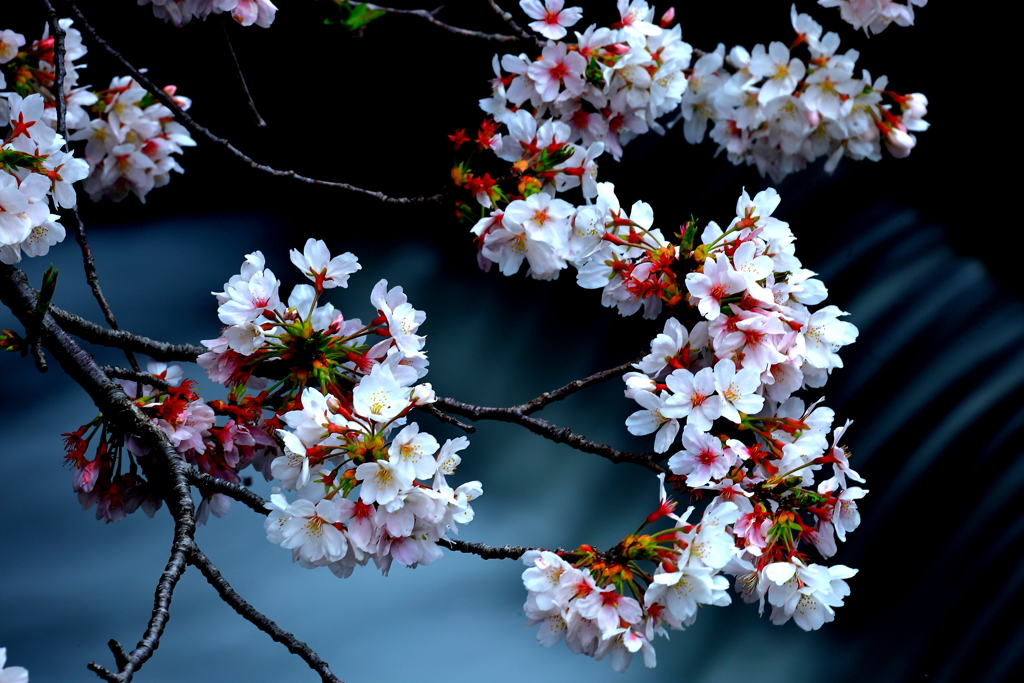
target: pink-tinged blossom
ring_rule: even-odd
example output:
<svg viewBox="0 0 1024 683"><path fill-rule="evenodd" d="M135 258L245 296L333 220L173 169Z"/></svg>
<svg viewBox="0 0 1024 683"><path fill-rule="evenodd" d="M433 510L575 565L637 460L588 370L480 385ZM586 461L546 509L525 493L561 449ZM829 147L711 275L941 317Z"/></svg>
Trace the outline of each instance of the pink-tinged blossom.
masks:
<svg viewBox="0 0 1024 683"><path fill-rule="evenodd" d="M546 243L558 250L566 244L569 228L569 220L574 212L574 206L563 200L555 199L544 193L537 193L524 200L516 200L510 203L505 212L506 218L523 226L531 238Z"/></svg>
<svg viewBox="0 0 1024 683"><path fill-rule="evenodd" d="M697 307L700 313L708 320L714 320L720 313L723 299L746 289L747 284L744 276L734 270L728 258L723 256L717 259L709 256L705 261L702 273L691 272L686 275L685 282L687 290L692 297L697 300Z"/></svg>
<svg viewBox="0 0 1024 683"><path fill-rule="evenodd" d="M612 630L619 627L621 620L631 625L636 623L642 618L642 609L635 599L624 596L617 592L614 586L605 586L576 601L575 605L578 612L584 618L594 620L603 634L607 634Z"/></svg>
<svg viewBox="0 0 1024 683"><path fill-rule="evenodd" d="M672 364L673 368L677 368L680 354L684 350L696 352L707 343L706 323L697 323L691 334L676 318L668 318L665 324L664 331L658 334L651 343L651 352L642 358L640 362L633 366L652 377L656 377L667 367Z"/></svg>
<svg viewBox="0 0 1024 683"><path fill-rule="evenodd" d="M85 178L89 175L89 164L84 160L74 158L71 153L57 151L47 156L43 164L47 175L52 183L50 191L56 204L63 208L71 208L77 205L76 194L72 184Z"/></svg>
<svg viewBox="0 0 1024 683"><path fill-rule="evenodd" d="M490 260L498 263L501 274L510 275L517 273L525 259L529 263L530 273L539 279L551 279L566 267L566 262L559 254L559 250L547 241L538 237L523 225L509 218L504 218L496 229L492 229L486 234L481 253Z"/></svg>
<svg viewBox="0 0 1024 683"><path fill-rule="evenodd" d="M194 18L205 19L212 14L229 13L234 20L243 26L256 25L267 29L276 17L277 7L269 0L138 0L139 6L152 3L154 15L179 27L188 23Z"/></svg>
<svg viewBox="0 0 1024 683"><path fill-rule="evenodd" d="M527 73L534 83L544 102L560 102L572 97L578 97L583 93L584 85L583 74L587 67L587 60L576 52L568 52L564 43L549 44L543 49L541 59L531 64L527 69Z"/></svg>
<svg viewBox="0 0 1024 683"><path fill-rule="evenodd" d="M673 395L666 400L662 411L669 417L679 419L687 417L687 426L702 432L710 430L714 420L722 416L722 398L716 394L714 371L710 368L704 368L695 374L685 369L675 370L664 381Z"/></svg>
<svg viewBox="0 0 1024 683"><path fill-rule="evenodd" d="M293 264L305 275L324 289L339 287L347 287L349 276L361 268L356 257L350 251L332 258L325 242L311 238L306 243L302 253L295 249L290 250L290 257Z"/></svg>
<svg viewBox="0 0 1024 683"><path fill-rule="evenodd" d="M582 9L578 7L564 8L564 0L520 0L520 7L531 18L535 20L529 24L531 28L550 40L559 40L567 34L566 28L575 25L582 16Z"/></svg>
<svg viewBox="0 0 1024 683"><path fill-rule="evenodd" d="M701 487L713 479L720 479L726 475L735 463L735 457L732 452L723 449L721 441L718 437L699 431L688 424L682 431L682 442L684 450L673 455L668 462L669 469L675 474L683 474L687 476L687 485L693 487Z"/></svg>
<svg viewBox="0 0 1024 683"><path fill-rule="evenodd" d="M219 319L226 325L239 325L256 320L267 309L272 309L280 303L278 290L280 283L269 268L255 273L247 282L239 282L226 289L228 300L218 308Z"/></svg>
<svg viewBox="0 0 1024 683"><path fill-rule="evenodd" d="M756 315L739 320L735 324L736 331L724 334L716 348L716 354L723 358L735 354L742 354L742 368L755 368L758 374L762 373L770 366L785 361L787 357L776 348L776 343L782 339L782 335L788 330L776 316Z"/></svg>
<svg viewBox="0 0 1024 683"><path fill-rule="evenodd" d="M621 30L629 37L643 38L647 36L656 36L662 33L662 28L650 22L654 17L654 9L649 7L647 3L642 0L617 0L617 7L620 17Z"/></svg>

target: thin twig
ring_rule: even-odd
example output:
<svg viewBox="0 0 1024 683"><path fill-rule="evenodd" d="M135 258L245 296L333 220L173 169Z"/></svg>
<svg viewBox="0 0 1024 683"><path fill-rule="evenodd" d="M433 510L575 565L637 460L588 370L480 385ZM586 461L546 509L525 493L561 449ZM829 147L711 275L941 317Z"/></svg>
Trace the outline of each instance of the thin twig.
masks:
<svg viewBox="0 0 1024 683"><path fill-rule="evenodd" d="M430 11L422 9L396 9L368 3L362 4L370 10L382 11L393 14L401 14L417 16L438 27L455 34L499 42L517 42L523 39L521 36L501 34L495 34L460 28L440 21L434 15L440 11L442 7Z"/></svg>
<svg viewBox="0 0 1024 683"><path fill-rule="evenodd" d="M516 23L512 15L500 7L495 0L487 0L492 9L502 20L506 22L509 26L517 35L522 40L533 42L539 46L543 46L545 44L535 36L526 31Z"/></svg>
<svg viewBox="0 0 1024 683"><path fill-rule="evenodd" d="M592 441L566 428L561 428L544 420L523 414L517 407L501 408L477 406L448 398L439 397L434 404L437 408L451 412L473 420L492 420L517 424L556 443L563 443L577 450L598 455L616 463L626 462L640 465L658 473L668 471L656 461L661 456L653 453L638 454L620 451L609 446Z"/></svg>
<svg viewBox="0 0 1024 683"><path fill-rule="evenodd" d="M53 92L57 117L57 131L64 140L64 149L68 150L66 122L66 104L64 90L65 68L65 31L60 25L58 16L50 0L43 0L47 12L51 35L54 39L54 85ZM95 265L95 261L87 240L84 227L76 206L71 208L74 224L75 237L82 253L84 271L90 288L108 323L113 329L120 329L111 308L103 295ZM135 371L141 370L132 352L126 350L125 354L129 363Z"/></svg>
<svg viewBox="0 0 1024 683"><path fill-rule="evenodd" d="M528 402L511 407L523 415L527 415L537 411L554 402L560 401L586 387L601 383L610 379L621 375L633 368L638 359L569 383L561 388L544 393Z"/></svg>
<svg viewBox="0 0 1024 683"><path fill-rule="evenodd" d="M440 193L429 196L405 197L392 197L381 192L368 190L347 183L322 180L301 175L292 170L280 170L259 162L250 157L231 144L229 140L219 137L197 122L179 107L170 96L129 62L100 36L83 15L74 0L70 0L70 7L81 26L90 37L128 70L134 80L162 104L168 108L176 120L189 130L224 148L234 156L255 169L274 176L290 178L306 184L334 188L358 193L378 200L385 203L407 205L442 201L448 193Z"/></svg>
<svg viewBox="0 0 1024 683"><path fill-rule="evenodd" d="M224 15L224 19L221 23L226 42L234 64L237 76L250 108L255 117L257 127L261 128L265 128L267 124L260 114L250 93L242 70L231 40L227 25L229 21L227 18L228 15Z"/></svg>
<svg viewBox="0 0 1024 683"><path fill-rule="evenodd" d="M462 422L455 418L442 412L432 405L419 406L422 409L429 413L441 421L455 426L470 434L475 433L476 428L472 426Z"/></svg>
<svg viewBox="0 0 1024 683"><path fill-rule="evenodd" d="M298 656L319 674L324 683L343 683L331 671L329 667L308 645L282 629L273 621L254 608L233 589L217 568L198 547L193 546L189 554L188 562L199 569L199 570L224 601L242 617L270 636L274 641L282 644L292 653Z"/></svg>
<svg viewBox="0 0 1024 683"><path fill-rule="evenodd" d="M111 308L105 298L101 288L94 258L86 237L84 225L80 217L77 207L73 207L71 211L74 218L74 225L75 237L82 253L83 265L88 284L110 327L116 330L120 329ZM141 370L133 353L125 348L124 352L129 363L136 372Z"/></svg>

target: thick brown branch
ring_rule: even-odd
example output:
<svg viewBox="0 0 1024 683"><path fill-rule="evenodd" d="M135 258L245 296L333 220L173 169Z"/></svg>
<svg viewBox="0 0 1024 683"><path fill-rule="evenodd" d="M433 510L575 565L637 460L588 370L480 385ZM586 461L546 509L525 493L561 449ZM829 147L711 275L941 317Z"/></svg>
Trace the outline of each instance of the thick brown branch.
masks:
<svg viewBox="0 0 1024 683"><path fill-rule="evenodd" d="M110 347L125 349L145 354L157 360L167 361L172 360L194 362L197 356L208 351L206 347L190 344L174 344L158 341L123 330L108 329L57 307L51 306L49 312L65 331L89 342Z"/></svg>
<svg viewBox="0 0 1024 683"><path fill-rule="evenodd" d="M89 668L111 683L128 683L135 672L150 658L157 647L169 617L169 609L174 589L186 567L185 552L192 546L195 524L191 489L184 475L186 466L165 435L103 371L93 360L55 321L52 315L46 314L41 321L44 344L68 375L83 387L110 423L122 431L139 435L151 448L151 456L156 460L155 472L147 472L148 478L157 485L167 503L174 520L174 538L169 559L157 585L151 617L141 640L114 673L95 663L90 663ZM11 266L0 264L0 301L9 307L24 325L31 322L35 303L35 294L23 272Z"/></svg>
<svg viewBox="0 0 1024 683"><path fill-rule="evenodd" d="M484 559L520 559L525 552L532 549L522 546L508 546L493 547L482 543L473 543L457 540L439 540L438 545L457 552L477 555Z"/></svg>
<svg viewBox="0 0 1024 683"><path fill-rule="evenodd" d="M441 201L446 196L443 192L429 196L405 197L392 197L381 192L368 190L347 183L322 180L301 175L292 170L281 170L256 161L232 145L229 140L219 137L197 122L188 114L179 108L172 98L103 39L91 25L80 11L75 2L71 0L70 5L73 13L86 33L99 45L124 66L129 72L134 80L162 104L168 108L176 120L193 133L223 147L234 156L256 170L278 177L290 178L306 184L345 190L371 197L385 203L409 205Z"/></svg>
<svg viewBox="0 0 1024 683"><path fill-rule="evenodd" d="M492 420L516 424L524 427L530 431L556 443L563 443L577 450L598 455L616 463L627 462L643 466L657 473L666 472L665 468L656 461L659 456L653 453L639 454L620 451L609 446L591 441L567 428L561 428L544 420L523 414L517 407L501 408L476 406L448 398L439 397L434 404L437 408L463 416L475 421L480 420Z"/></svg>
<svg viewBox="0 0 1024 683"><path fill-rule="evenodd" d="M234 590L211 561L194 545L189 554L189 563L196 566L222 599L241 616L271 637L274 641L282 644L292 653L298 656L319 674L324 683L343 683L330 670L328 665L305 643L297 639L290 633L280 628L277 624L250 605Z"/></svg>
<svg viewBox="0 0 1024 683"><path fill-rule="evenodd" d="M430 11L422 9L398 9L386 7L370 3L362 3L371 10L384 11L391 14L401 14L417 16L438 27L455 34L499 42L517 42L523 39L522 36L501 34L494 34L461 28L442 22L434 16L441 8Z"/></svg>

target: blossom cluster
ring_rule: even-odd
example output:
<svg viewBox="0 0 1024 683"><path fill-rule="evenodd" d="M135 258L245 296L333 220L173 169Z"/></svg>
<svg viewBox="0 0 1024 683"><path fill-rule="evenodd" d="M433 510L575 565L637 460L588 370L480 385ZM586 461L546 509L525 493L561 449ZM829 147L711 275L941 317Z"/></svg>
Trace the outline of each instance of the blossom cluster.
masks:
<svg viewBox="0 0 1024 683"><path fill-rule="evenodd" d="M613 669L621 673L629 666L633 654L641 651L646 667L656 666L655 636L692 626L701 607L731 604L728 575L734 577L734 588L744 602L758 603L761 614L768 603L772 624L781 625L793 620L802 630L815 630L834 619L836 610L850 593L846 580L857 573L844 565L825 566L808 561L800 541L811 541L825 558L834 552L825 539L835 533L842 538L860 523L855 501L867 492L854 486L838 495L830 487L819 487L820 493L793 490L770 480L749 491L729 479L718 486L705 486L716 494L696 522L691 522L692 506L681 516L674 514L675 502L666 497L663 473L659 506L634 533L605 553L584 544L575 552L528 551L522 558L528 568L522 576L528 595L524 608L529 626L538 625L537 641L547 648L564 639L571 651L600 659L609 656ZM664 517L672 519L673 527L656 533L640 534L644 526ZM818 518L815 527L803 521L809 513ZM654 563L654 570L645 570L640 563Z"/></svg>
<svg viewBox="0 0 1024 683"><path fill-rule="evenodd" d="M219 338L202 342L211 350L197 359L212 380L236 387L255 385L279 400L273 421L283 452L266 463L265 474L279 482L266 523L268 539L292 550L294 559L305 567L326 566L343 578L370 559L386 573L394 561L407 566L427 565L442 555L436 543L474 517L470 501L483 493L476 480L453 488L445 478L453 473L469 440L463 437L441 443L406 418L410 411L436 400L429 384L417 382L427 374L425 338L417 333L426 316L410 304L401 287L388 288L386 279L377 283L369 296L378 316L368 323L346 318L329 303L317 305L324 290L347 286L349 276L361 267L351 252L332 258L323 241L309 239L302 252L291 250L291 261L314 283L295 286L286 302L281 300L280 283L259 251L247 256L239 274L232 277L217 294L219 318L226 326ZM257 374L280 378L269 391ZM291 503L281 491L296 491ZM369 336L383 337L371 344Z"/></svg>
<svg viewBox="0 0 1024 683"><path fill-rule="evenodd" d="M905 158L917 143L913 133L926 130L927 97L919 93L904 95L889 90L886 75L874 79L864 70L860 78L854 74L859 53L854 49L839 54L840 39L834 32L824 33L820 24L791 7L791 22L797 38L790 47L781 42L755 46L751 51L736 45L726 57L724 45L696 61L682 109L685 138L694 145L703 139L709 121L714 124L710 136L734 164L756 165L762 176L767 174L776 182L824 156L826 170L832 171L843 158L880 160L882 143L897 158ZM792 55L792 48L804 44L810 54L804 60Z"/></svg>
<svg viewBox="0 0 1024 683"><path fill-rule="evenodd" d="M737 203L737 214L725 230L712 221L702 230L701 243L689 257L699 262L684 280L686 306L680 306L677 316L693 320L688 326L675 317L668 318L663 332L652 341L651 352L636 365L639 372L626 374L627 394L643 407L626 422L632 434L656 433L655 450L665 452L679 432L680 421L686 419L683 435L686 456L673 455L681 468L684 456L692 464L704 436L719 417L740 426L748 415L785 403L802 387L822 387L832 369L843 365L837 351L856 340L857 327L839 319L847 314L831 305L812 312L808 307L821 303L827 296L826 288L795 256L794 237L787 223L771 216L781 201L775 190L765 190L752 199L744 192ZM698 472L688 471L691 485L705 485L711 476L720 477L737 462L735 454L706 468L705 462ZM634 273L640 266L619 270Z"/></svg>
<svg viewBox="0 0 1024 683"><path fill-rule="evenodd" d="M267 29L275 19L277 8L270 0L138 0L138 5L142 6L152 3L154 15L179 27L185 25L194 18L205 19L212 14L229 13L234 20L243 26L256 25Z"/></svg>
<svg viewBox="0 0 1024 683"><path fill-rule="evenodd" d="M182 367L150 361L147 372L161 383L161 388L135 381L117 380L125 392L146 416L163 432L181 458L204 474L236 484L242 481L239 472L252 464L261 470L266 457L277 453L277 446L263 420L261 398L234 394L229 402L219 401L204 402L198 395L195 382L184 378ZM65 435L66 461L73 468L73 485L84 510L96 505L96 517L106 522L119 521L140 508L152 517L162 502L145 477L145 471L150 459L150 449L138 435L125 435L111 428L101 416ZM226 495L201 489L202 499L197 514L198 523L206 523L211 512L219 518L228 512L231 501ZM217 425L218 417L226 418L221 425Z"/></svg>
<svg viewBox="0 0 1024 683"><path fill-rule="evenodd" d="M903 26L911 26L914 22L914 7L924 7L928 0L908 0L905 4L891 0L818 0L818 4L824 7L840 9L842 19L857 29L863 28L868 34L875 34L879 33L892 24Z"/></svg>
<svg viewBox="0 0 1024 683"><path fill-rule="evenodd" d="M651 227L650 207L635 204L628 218L613 205L610 185L600 184L598 198L602 214L590 259L579 270L581 285L605 286L604 298L627 313L645 306L655 312L668 305L673 313L633 372L625 374L626 396L641 405L625 422L633 435L655 434L655 452L669 452L670 482L697 498L713 496L697 522L688 521L693 509L678 517L662 483L659 506L636 532L607 553L598 553L588 546L562 557L546 551L529 552L523 580L529 594L525 609L543 646L565 639L571 650L601 659L609 655L615 670L623 670L637 651L649 667L655 665L654 636L692 624L701 605L727 605L730 574L743 601L770 605L772 623L792 621L807 631L830 621L850 590L845 581L856 572L848 567L819 565L807 558L809 546L826 559L860 522L856 501L868 492L848 481L863 482L839 442L851 423L833 428L834 412L818 402L809 406L793 394L804 387L822 387L832 369L843 365L836 352L856 339L857 330L834 305L810 311L827 297L826 287L794 255L794 236L786 223L772 216L781 199L774 190L739 197L735 217L725 229L710 221L698 236L695 222L682 227L679 246L670 243ZM640 535L642 528L665 516L675 521L671 530ZM640 562L654 562L654 571L641 569ZM817 482L817 474L830 464L831 470Z"/></svg>
<svg viewBox="0 0 1024 683"><path fill-rule="evenodd" d="M6 648L0 648L0 683L28 683L29 678L27 670L23 667L17 666L5 667L7 657Z"/></svg>
<svg viewBox="0 0 1024 683"><path fill-rule="evenodd" d="M76 194L72 184L88 174L87 163L62 150L65 141L43 120L44 104L42 95L34 94L24 99L12 92L6 100L7 125L11 126L0 147L0 262L11 264L19 262L23 253L29 257L47 254L49 247L63 240L66 232L59 222L60 217L50 211L76 206Z"/></svg>
<svg viewBox="0 0 1024 683"><path fill-rule="evenodd" d="M618 0L620 20L610 27L590 26L572 42L560 41L582 16L580 8L565 8L560 0L522 0L521 7L535 22L529 25L547 38L538 59L526 54L495 56L491 97L479 101L487 115L474 139L462 129L450 136L457 150L468 141L510 163L519 187L510 193L491 174L475 171L464 161L452 169L453 180L472 194L477 204L486 209L523 199L539 190L552 196L580 186L587 204L596 196L597 160L605 151L620 159L625 143L650 130L661 133L682 120L685 139L694 144L701 142L711 121L711 136L734 164L756 165L760 173L778 180L823 156L830 172L843 157L878 160L883 141L894 157L906 157L917 141L912 134L926 129L927 98L920 94L902 95L887 89L887 77L854 76L858 52L838 53L839 38L793 8L790 16L798 38L791 47L778 42L748 50L736 46L726 57L724 45L702 55L690 66L695 50L683 40L671 10L656 24L654 10L641 0ZM805 62L791 56L790 50L803 43L811 51ZM480 212L464 203L458 206L460 215L471 216Z"/></svg>
<svg viewBox="0 0 1024 683"><path fill-rule="evenodd" d="M79 31L73 28L71 19L61 19L60 24L66 34L63 89L66 108L65 122L70 141L87 140L84 156L87 166L65 166L60 175L66 180L71 199L60 205L69 208L75 205L70 183L85 178L85 189L94 201L104 196L118 202L131 192L143 201L150 190L168 183L171 171L183 172L175 156L194 143L185 128L173 120L173 113L128 76L114 78L108 89L96 91L80 85L77 61L87 53ZM39 102L32 111L37 121L55 130L57 126L54 96L54 39L45 31L42 38L27 46L23 35L5 29L0 34L0 125L5 125L15 117L11 107L22 98ZM175 95L175 86L163 88L181 109L188 109L190 100ZM51 245L58 241L57 230L45 240ZM64 140L58 137L55 150L64 145ZM26 255L39 255L39 246ZM4 93L9 84L12 90ZM42 148L38 155L47 153Z"/></svg>
<svg viewBox="0 0 1024 683"><path fill-rule="evenodd" d="M170 109L157 101L129 76L114 78L108 88L98 93L97 116L68 137L73 141L87 140L84 157L91 168L83 186L94 202L104 197L119 202L131 192L143 202L152 188L164 186L170 181L170 171L185 172L173 155L183 153L183 147L196 145L187 130L175 120ZM167 86L164 90L182 110L189 109L190 99L175 95L175 86Z"/></svg>

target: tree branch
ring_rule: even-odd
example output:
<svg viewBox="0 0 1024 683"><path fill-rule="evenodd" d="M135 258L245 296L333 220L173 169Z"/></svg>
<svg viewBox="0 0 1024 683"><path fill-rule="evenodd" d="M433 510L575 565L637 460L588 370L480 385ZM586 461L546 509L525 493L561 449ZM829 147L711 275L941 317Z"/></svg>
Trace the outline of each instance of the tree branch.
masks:
<svg viewBox="0 0 1024 683"><path fill-rule="evenodd" d="M257 127L261 128L265 128L267 124L260 114L250 93L239 61L230 38L228 26L229 20L225 14L224 19L221 23L227 46L235 66L237 76L250 108L256 120Z"/></svg>
<svg viewBox="0 0 1024 683"><path fill-rule="evenodd" d="M172 387L168 382L153 375L110 365L103 365L99 368L110 378L134 381L140 384L152 386L165 391Z"/></svg>
<svg viewBox="0 0 1024 683"><path fill-rule="evenodd" d="M208 351L206 347L190 344L173 344L155 340L123 330L108 329L57 307L51 305L49 312L65 331L91 343L143 353L157 360L165 361L172 360L188 362L195 362L196 357Z"/></svg>
<svg viewBox="0 0 1024 683"><path fill-rule="evenodd" d="M290 178L306 184L334 188L358 193L386 203L406 205L441 201L447 196L444 192L429 196L405 197L392 197L381 192L368 190L346 183L316 179L299 174L292 170L280 170L259 162L250 157L231 144L229 140L219 137L197 122L177 105L171 97L129 62L100 36L83 15L74 0L70 0L70 6L74 15L91 38L127 69L135 81L161 103L169 109L176 120L193 133L225 148L228 152L254 169L278 177Z"/></svg>
<svg viewBox="0 0 1024 683"><path fill-rule="evenodd" d="M246 487L238 484L214 477L208 474L200 472L197 468L191 467L186 470L185 475L189 482L196 487L225 495L245 505L254 511L264 516L268 514L268 501Z"/></svg>
<svg viewBox="0 0 1024 683"><path fill-rule="evenodd" d="M444 413L432 405L428 405L420 406L421 409L429 413L439 420L446 423L451 424L458 427L469 434L475 433L476 428L470 425L466 424L451 416Z"/></svg>
<svg viewBox="0 0 1024 683"><path fill-rule="evenodd" d="M517 42L523 39L521 36L501 34L493 34L456 27L438 20L434 15L444 7L439 7L432 11L421 9L398 9L386 7L370 3L361 3L371 10L382 11L393 14L401 14L417 16L438 27L455 34L499 42Z"/></svg>
<svg viewBox="0 0 1024 683"><path fill-rule="evenodd" d="M157 647L169 617L169 608L175 587L186 567L185 553L193 544L195 523L191 489L184 475L186 466L166 436L102 370L93 360L55 321L48 312L41 321L44 343L68 375L83 387L110 423L125 433L137 434L152 447L151 453L155 460L156 476L148 476L158 487L174 519L174 538L169 559L157 585L152 613L144 635L133 651L119 662L118 672L114 673L95 663L90 663L88 667L110 683L127 683L135 672L150 658ZM0 264L0 301L9 307L23 324L30 324L36 295L23 272L11 266Z"/></svg>
<svg viewBox="0 0 1024 683"><path fill-rule="evenodd" d="M619 376L634 368L634 364L640 361L638 359L610 369L605 370L579 380L574 381L558 389L546 392L528 402L509 408L525 415L531 414L554 402L560 401L586 387L605 382L609 379Z"/></svg>
<svg viewBox="0 0 1024 683"><path fill-rule="evenodd" d="M48 16L50 31L54 39L54 87L53 92L57 117L57 131L64 140L64 149L68 150L66 119L66 104L64 90L65 68L65 32L60 25L58 16L50 0L43 0ZM75 237L82 253L83 265L88 284L108 323L113 329L120 329L111 308L103 295L95 265L95 261L87 240L84 227L76 206L71 209L74 220ZM131 351L124 350L128 361L137 373L140 369Z"/></svg>
<svg viewBox="0 0 1024 683"><path fill-rule="evenodd" d="M504 10L497 4L496 0L487 0L492 9L502 20L506 22L516 35L522 40L532 42L541 48L545 44L535 36L526 31L516 23L512 15L508 12Z"/></svg>
<svg viewBox="0 0 1024 683"><path fill-rule="evenodd" d="M190 551L188 561L199 570L219 595L234 611L268 635L276 642L283 644L290 652L298 656L319 674L324 683L343 683L331 671L328 666L308 645L282 629L273 621L254 608L239 595L222 576L217 568L198 547L193 546Z"/></svg>
<svg viewBox="0 0 1024 683"><path fill-rule="evenodd" d="M482 543L472 543L459 540L442 540L436 542L441 546L457 552L477 555L484 559L520 559L525 552L532 549L522 546L508 546L493 547Z"/></svg>
<svg viewBox="0 0 1024 683"><path fill-rule="evenodd" d="M598 455L616 463L627 462L643 466L657 473L666 472L665 468L657 462L658 454L638 454L620 451L609 446L591 441L567 428L560 428L544 420L523 414L518 407L502 408L476 406L448 398L439 397L433 405L437 407L473 420L492 420L517 424L556 443L563 443L577 450Z"/></svg>

